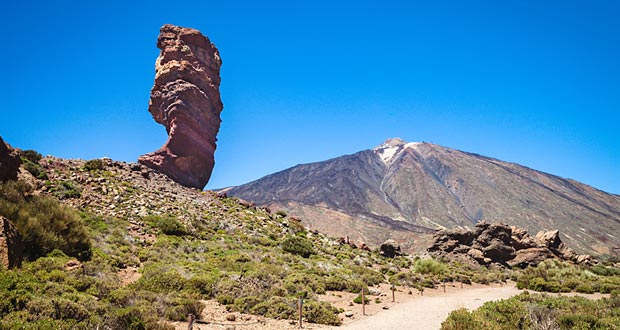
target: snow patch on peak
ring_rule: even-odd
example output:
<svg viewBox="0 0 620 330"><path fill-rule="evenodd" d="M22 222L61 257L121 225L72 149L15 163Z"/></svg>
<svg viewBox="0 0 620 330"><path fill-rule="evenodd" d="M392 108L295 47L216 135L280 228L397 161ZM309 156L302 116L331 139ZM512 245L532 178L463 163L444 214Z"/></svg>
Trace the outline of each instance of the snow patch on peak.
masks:
<svg viewBox="0 0 620 330"><path fill-rule="evenodd" d="M411 143L407 143L404 145L404 149L410 148L417 149L417 147L423 144L422 142L409 142Z"/></svg>
<svg viewBox="0 0 620 330"><path fill-rule="evenodd" d="M387 147L376 150L375 149L376 152L384 163L389 163L394 157L401 148L398 146L394 147Z"/></svg>
<svg viewBox="0 0 620 330"><path fill-rule="evenodd" d="M382 144L372 149L380 158L386 165L388 165L399 156L402 151L406 149L411 148L417 149L417 147L423 143L419 142L412 142L408 143L403 140L399 138L389 138Z"/></svg>

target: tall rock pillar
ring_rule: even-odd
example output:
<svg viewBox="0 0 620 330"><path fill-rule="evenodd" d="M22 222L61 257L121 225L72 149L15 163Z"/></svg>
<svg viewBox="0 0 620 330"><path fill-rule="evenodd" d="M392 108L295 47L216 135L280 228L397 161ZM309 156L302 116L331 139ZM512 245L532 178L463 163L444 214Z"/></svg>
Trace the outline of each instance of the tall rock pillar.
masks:
<svg viewBox="0 0 620 330"><path fill-rule="evenodd" d="M185 186L201 189L207 184L214 166L214 154L216 147L216 138L221 122L220 116L223 106L219 94L221 60L217 48L197 30L167 24L162 27L156 45L161 51L155 63L156 74L149 104L149 110L156 122L165 126L169 136L167 141L159 150L139 157L139 162L166 175L176 182Z"/></svg>

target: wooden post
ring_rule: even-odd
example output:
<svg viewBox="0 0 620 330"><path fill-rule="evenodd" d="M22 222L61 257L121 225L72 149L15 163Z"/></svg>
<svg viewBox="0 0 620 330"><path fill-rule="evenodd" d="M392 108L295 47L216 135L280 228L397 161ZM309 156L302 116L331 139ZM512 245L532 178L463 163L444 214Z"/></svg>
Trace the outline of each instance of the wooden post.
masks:
<svg viewBox="0 0 620 330"><path fill-rule="evenodd" d="M194 319L195 318L193 314L188 314L187 318L188 326L188 330L192 330L193 329L193 325Z"/></svg>
<svg viewBox="0 0 620 330"><path fill-rule="evenodd" d="M364 291L365 291L363 287L362 288L362 294L361 292L362 298L362 315L365 315L365 295Z"/></svg>
<svg viewBox="0 0 620 330"><path fill-rule="evenodd" d="M303 300L300 296L298 305L299 307L299 311L298 309L299 317L299 327L301 330L302 326L302 322Z"/></svg>
<svg viewBox="0 0 620 330"><path fill-rule="evenodd" d="M392 302L395 302L395 286L396 285L392 284L392 289L391 287L392 293Z"/></svg>
<svg viewBox="0 0 620 330"><path fill-rule="evenodd" d="M445 294L446 290L446 281L444 277L443 282L443 291Z"/></svg>
<svg viewBox="0 0 620 330"><path fill-rule="evenodd" d="M463 283L461 280L460 284L460 288L463 289Z"/></svg>

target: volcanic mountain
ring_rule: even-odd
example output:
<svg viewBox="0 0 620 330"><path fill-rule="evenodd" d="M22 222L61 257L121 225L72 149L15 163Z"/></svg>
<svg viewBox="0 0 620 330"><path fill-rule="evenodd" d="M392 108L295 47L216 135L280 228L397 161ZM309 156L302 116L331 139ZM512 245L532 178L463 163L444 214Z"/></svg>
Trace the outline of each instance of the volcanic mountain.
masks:
<svg viewBox="0 0 620 330"><path fill-rule="evenodd" d="M426 233L445 228L457 228L472 229L479 221L500 222L521 227L534 234L540 230L560 230L564 241L576 250L586 253L620 255L620 196L607 193L578 182L528 168L524 166L428 143L409 143L395 137L372 149L316 163L299 165L243 185L226 189L228 194L262 205L285 209L292 215L300 216L308 226L334 235L346 236L375 246L388 238L395 238L406 249L417 249L429 242Z"/></svg>

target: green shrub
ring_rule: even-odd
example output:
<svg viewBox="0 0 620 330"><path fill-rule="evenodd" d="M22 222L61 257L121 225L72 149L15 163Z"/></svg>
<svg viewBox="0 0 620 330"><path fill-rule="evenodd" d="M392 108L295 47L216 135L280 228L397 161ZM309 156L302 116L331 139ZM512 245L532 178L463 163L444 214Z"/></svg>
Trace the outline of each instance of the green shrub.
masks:
<svg viewBox="0 0 620 330"><path fill-rule="evenodd" d="M122 308L114 310L111 314L110 326L113 329L142 330L146 330L146 324L144 320L142 315L138 309L134 307L129 307L127 308Z"/></svg>
<svg viewBox="0 0 620 330"><path fill-rule="evenodd" d="M85 162L84 167L84 169L89 171L102 170L106 168L106 164L104 160L100 159L92 159L94 160L89 160Z"/></svg>
<svg viewBox="0 0 620 330"><path fill-rule="evenodd" d="M42 159L42 155L38 152L34 150L24 150L23 152L22 150L20 155L22 159L22 161L26 160L33 163L37 163Z"/></svg>
<svg viewBox="0 0 620 330"><path fill-rule="evenodd" d="M169 266L161 264L151 264L144 268L143 274L138 281L132 284L134 288L138 289L164 293L169 292L178 292L185 288L187 284L187 280L181 276L177 270Z"/></svg>
<svg viewBox="0 0 620 330"><path fill-rule="evenodd" d="M187 315L190 314L196 315L200 315L205 307L201 302L196 299L186 295L174 298L167 302L167 307L165 313L165 318L172 321L179 321L183 322L187 320Z"/></svg>
<svg viewBox="0 0 620 330"><path fill-rule="evenodd" d="M297 314L297 300L280 297L271 297L269 300L261 302L257 304L251 309L251 313L261 315L272 318L279 319L293 319Z"/></svg>
<svg viewBox="0 0 620 330"><path fill-rule="evenodd" d="M80 188L76 186L75 182L66 181L62 181L64 182L60 182L48 190L54 194L54 196L61 200L64 199L81 198L81 192Z"/></svg>
<svg viewBox="0 0 620 330"><path fill-rule="evenodd" d="M283 250L290 253L299 255L305 258L307 258L311 255L316 253L311 242L307 239L302 237L294 236L288 236L281 244Z"/></svg>
<svg viewBox="0 0 620 330"><path fill-rule="evenodd" d="M31 174L38 179L43 180L47 179L47 174L45 170L38 163L34 163L26 159L23 162L23 166L25 170L26 170Z"/></svg>
<svg viewBox="0 0 620 330"><path fill-rule="evenodd" d="M337 326L342 323L338 316L338 310L332 306L325 302L307 301L303 304L303 315L307 320L309 322Z"/></svg>
<svg viewBox="0 0 620 330"><path fill-rule="evenodd" d="M37 195L29 196L26 200L25 195L29 193L31 188L26 184L16 181L12 181L0 184L0 214L12 220L17 229L21 234L25 252L27 257L32 260L45 255L55 249L59 249L68 255L84 260L90 259L91 254L91 243L84 223L76 211L61 204L52 198Z"/></svg>
<svg viewBox="0 0 620 330"><path fill-rule="evenodd" d="M503 329L507 330L518 329L526 329L529 325L529 316L528 311L524 304L517 300L509 300L503 300L485 303L480 309L479 311L485 319L491 322L496 327L493 329Z"/></svg>
<svg viewBox="0 0 620 330"><path fill-rule="evenodd" d="M564 315L558 318L558 323L562 329L603 329L603 327L600 327L599 321L596 316L592 315L574 314L576 315Z"/></svg>
<svg viewBox="0 0 620 330"><path fill-rule="evenodd" d="M414 269L417 273L424 274L429 274L438 275L443 274L447 272L447 267L445 264L433 259L419 259L414 264Z"/></svg>
<svg viewBox="0 0 620 330"><path fill-rule="evenodd" d="M594 290L590 284L588 283L582 283L575 288L576 291L582 293L590 294L594 292Z"/></svg>
<svg viewBox="0 0 620 330"><path fill-rule="evenodd" d="M354 277L360 280L366 284L370 286L374 286L384 282L385 280L384 275L379 272L371 268L360 266L352 266L351 269L354 274Z"/></svg>
<svg viewBox="0 0 620 330"><path fill-rule="evenodd" d="M442 322L441 326L441 330L467 330L478 329L482 328L481 324L477 321L473 314L466 309L462 308L451 312L446 320Z"/></svg>
<svg viewBox="0 0 620 330"><path fill-rule="evenodd" d="M186 227L181 223L177 220L173 218L162 218L156 223L156 227L157 227L164 233L168 235L182 236L188 234Z"/></svg>
<svg viewBox="0 0 620 330"><path fill-rule="evenodd" d="M353 302L357 304L362 304L362 295L361 293L355 298L354 298ZM365 294L364 299L365 304L369 304L370 303L370 299L369 299L367 294Z"/></svg>
<svg viewBox="0 0 620 330"><path fill-rule="evenodd" d="M218 281L217 275L207 274L199 274L192 277L188 282L188 286L194 289L194 292L199 293L202 297L207 298L213 298L215 291L215 287Z"/></svg>

